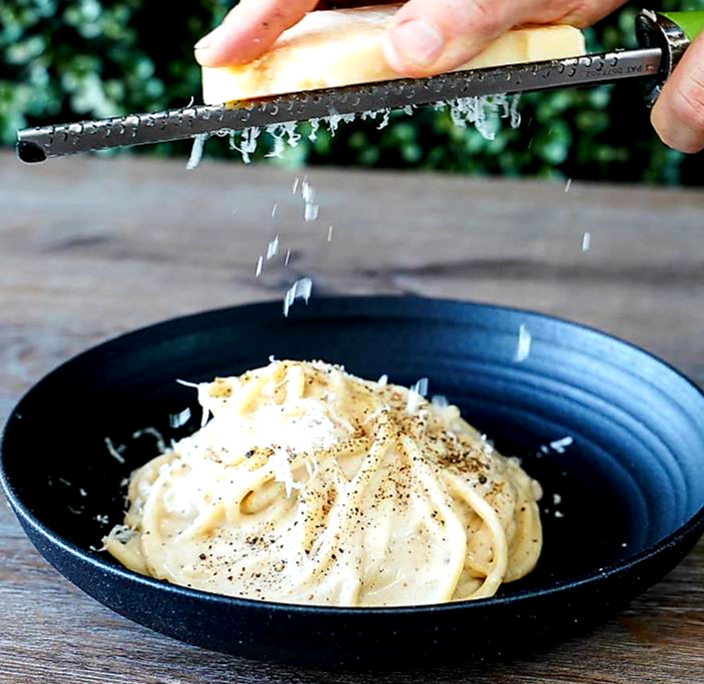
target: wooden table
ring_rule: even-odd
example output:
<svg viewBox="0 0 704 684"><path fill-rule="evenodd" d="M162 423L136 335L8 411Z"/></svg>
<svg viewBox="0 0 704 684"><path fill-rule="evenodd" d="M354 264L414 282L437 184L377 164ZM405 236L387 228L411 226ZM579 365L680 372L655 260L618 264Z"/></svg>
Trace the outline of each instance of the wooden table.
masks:
<svg viewBox="0 0 704 684"><path fill-rule="evenodd" d="M562 183L536 183L364 172L310 171L320 207L320 219L305 223L301 196L290 191L297 173L206 161L196 172L186 172L183 162L79 158L53 161L41 167L20 166L9 153L0 157L0 423L28 385L62 360L112 335L162 319L214 307L282 297L289 283L302 274L312 275L317 293L410 293L490 301L538 309L594 325L630 339L665 357L698 381L704 377L704 192L573 184L568 194ZM423 673L358 674L313 672L245 661L183 645L127 621L85 596L52 570L29 544L8 507L0 506L0 682L165 684L251 682L464 682L485 683L666 682L691 684L704 679L704 547L703 543L665 580L593 632L526 661ZM282 254L255 279L256 260L278 232ZM582 252L583 233L591 232L591 250ZM288 269L281 263L288 248L292 250Z"/></svg>

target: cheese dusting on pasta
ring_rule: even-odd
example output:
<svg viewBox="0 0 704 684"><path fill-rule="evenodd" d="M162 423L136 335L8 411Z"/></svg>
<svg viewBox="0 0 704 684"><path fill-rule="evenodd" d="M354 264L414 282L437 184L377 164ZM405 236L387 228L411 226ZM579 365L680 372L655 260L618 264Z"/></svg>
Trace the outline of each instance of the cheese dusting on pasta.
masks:
<svg viewBox="0 0 704 684"><path fill-rule="evenodd" d="M492 596L502 583L521 578L534 568L541 550L542 534L537 503L542 491L514 459L503 457L446 402L431 403L403 387L359 379L338 367L319 362L274 361L266 367L198 386L199 400L210 422L131 475L125 524L114 528L104 541L108 551L124 565L140 573L209 592L278 602L349 606L419 605Z"/></svg>

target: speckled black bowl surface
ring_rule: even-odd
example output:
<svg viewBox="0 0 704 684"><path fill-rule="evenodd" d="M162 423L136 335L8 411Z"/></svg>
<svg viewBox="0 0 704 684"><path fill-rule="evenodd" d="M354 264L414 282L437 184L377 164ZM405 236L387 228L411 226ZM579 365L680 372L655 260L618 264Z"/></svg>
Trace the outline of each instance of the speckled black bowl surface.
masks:
<svg viewBox="0 0 704 684"><path fill-rule="evenodd" d="M296 302L289 319L282 318L280 302L231 308L173 320L120 337L76 357L45 377L21 400L6 425L1 444L1 484L29 538L55 568L84 591L122 615L179 640L230 653L324 667L430 665L490 655L496 657L542 646L602 617L659 580L685 556L701 534L704 521L704 397L694 385L666 364L629 344L581 326L533 313L471 303L377 297L313 299L308 307ZM446 395L477 428L494 438L500 451L522 457L525 469L543 484L544 550L536 570L525 579L503 587L494 599L431 606L375 609L346 609L296 606L230 598L178 587L132 573L95 548L111 525L121 521L124 502L119 482L156 453L155 439L148 434L133 439L133 432L151 426L176 439L194 428L170 429L168 417L189 407L198 415L195 393L174 380L203 381L266 364L270 357L321 360L344 364L349 371L371 379L387 372L391 381L407 385L428 376L431 393ZM532 339L527 359L516 361L520 325ZM109 455L104 437L127 446L124 465Z"/></svg>

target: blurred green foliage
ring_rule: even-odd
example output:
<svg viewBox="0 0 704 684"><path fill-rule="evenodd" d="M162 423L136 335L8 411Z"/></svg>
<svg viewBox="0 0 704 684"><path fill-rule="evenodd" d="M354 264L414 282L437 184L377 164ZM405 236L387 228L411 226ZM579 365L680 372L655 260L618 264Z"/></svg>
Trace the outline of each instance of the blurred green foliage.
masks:
<svg viewBox="0 0 704 684"><path fill-rule="evenodd" d="M145 0L6 0L0 6L0 143L14 145L17 129L27 126L148 111L185 105L200 92L200 72L192 57L192 44L220 20L231 4L222 0L196 0L186 3L162 3ZM388 126L380 130L376 121L362 121L341 125L334 137L322 129L314 143L306 138L271 163L293 166L306 163L449 171L461 173L570 178L694 185L704 185L704 155L683 156L660 145L649 125L648 114L635 87L623 85L523 95L520 105L523 123L515 130L504 124L494 140L485 140L472 128L454 127L447 112L424 108L411 117L394 113ZM635 47L634 17L639 6L629 5L588 32L589 50ZM191 145L181 143L140 148L139 153L184 156ZM651 2L651 9L704 9L704 0ZM228 148L226 140L212 139L206 145L206 154L240 158ZM256 153L261 159L267 152L266 145Z"/></svg>

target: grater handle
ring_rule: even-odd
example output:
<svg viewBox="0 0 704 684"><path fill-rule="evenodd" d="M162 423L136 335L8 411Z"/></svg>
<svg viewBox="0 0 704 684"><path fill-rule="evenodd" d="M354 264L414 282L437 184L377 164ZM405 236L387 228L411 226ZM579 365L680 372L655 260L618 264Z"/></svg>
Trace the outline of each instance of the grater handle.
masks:
<svg viewBox="0 0 704 684"><path fill-rule="evenodd" d="M692 41L698 35L704 31L704 11L658 13L648 10L643 10L636 16L636 35L639 45L645 49L659 48L662 52L662 63L659 73L655 77L644 80L643 85L645 99L647 106L652 107L657 99L665 82L670 76Z"/></svg>
<svg viewBox="0 0 704 684"><path fill-rule="evenodd" d="M704 31L704 10L694 10L690 11L666 12L661 14L680 28L691 42L697 39Z"/></svg>

